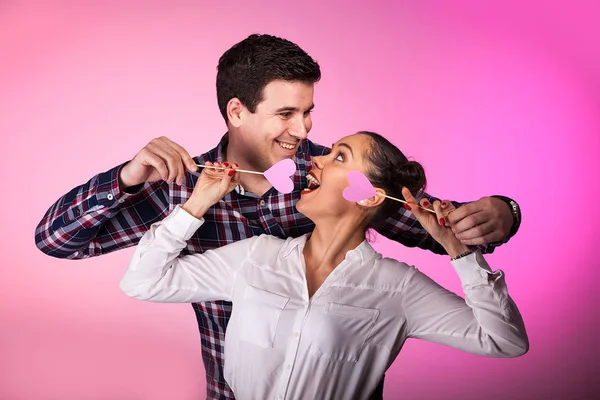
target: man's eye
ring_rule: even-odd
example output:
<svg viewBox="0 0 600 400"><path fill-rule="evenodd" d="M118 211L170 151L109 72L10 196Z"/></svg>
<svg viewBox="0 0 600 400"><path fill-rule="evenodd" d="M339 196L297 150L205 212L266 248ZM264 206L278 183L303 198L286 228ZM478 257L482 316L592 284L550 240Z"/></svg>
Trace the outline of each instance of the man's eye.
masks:
<svg viewBox="0 0 600 400"><path fill-rule="evenodd" d="M282 116L283 118L287 118L286 119L291 117L292 115L292 113L290 112L283 112L285 113L281 113L280 116Z"/></svg>

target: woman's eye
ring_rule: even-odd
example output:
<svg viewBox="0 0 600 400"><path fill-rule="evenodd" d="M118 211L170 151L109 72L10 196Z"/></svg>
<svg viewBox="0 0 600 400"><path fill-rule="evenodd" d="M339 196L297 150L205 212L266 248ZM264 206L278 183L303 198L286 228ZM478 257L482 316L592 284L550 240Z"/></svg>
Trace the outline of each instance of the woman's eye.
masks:
<svg viewBox="0 0 600 400"><path fill-rule="evenodd" d="M342 162L344 161L344 155L342 153L338 153L338 154L335 159L336 160Z"/></svg>

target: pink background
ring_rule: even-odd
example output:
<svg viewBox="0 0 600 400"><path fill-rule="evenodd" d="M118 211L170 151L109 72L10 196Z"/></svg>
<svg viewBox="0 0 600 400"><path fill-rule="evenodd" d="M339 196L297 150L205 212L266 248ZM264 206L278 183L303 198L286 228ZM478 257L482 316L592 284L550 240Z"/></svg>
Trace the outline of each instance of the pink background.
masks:
<svg viewBox="0 0 600 400"><path fill-rule="evenodd" d="M141 399L199 399L204 397L204 373L195 318L189 305L162 305L135 301L120 293L118 283L132 253L132 248L94 259L71 261L49 258L34 248L34 228L50 204L71 188L129 158L155 136L166 135L197 155L213 147L225 129L217 107L214 84L218 57L233 44L253 32L277 34L297 42L322 64L323 80L316 86L313 139L324 144L364 128L389 136L403 151L426 165L430 193L449 199L470 200L499 192L517 198L523 209L523 224L516 238L487 258L494 268L505 270L510 291L524 315L531 342L530 352L522 358L508 360L483 358L425 342L410 341L386 376L385 399L581 399L598 392L598 244L593 242L600 217L598 204L600 160L600 8L593 2L504 1L490 6L478 1L349 2L291 2L115 1L96 2L0 2L0 113L2 190L0 213L2 269L0 280L0 399ZM450 289L463 293L447 259L379 239L375 246L382 252L413 264Z"/></svg>

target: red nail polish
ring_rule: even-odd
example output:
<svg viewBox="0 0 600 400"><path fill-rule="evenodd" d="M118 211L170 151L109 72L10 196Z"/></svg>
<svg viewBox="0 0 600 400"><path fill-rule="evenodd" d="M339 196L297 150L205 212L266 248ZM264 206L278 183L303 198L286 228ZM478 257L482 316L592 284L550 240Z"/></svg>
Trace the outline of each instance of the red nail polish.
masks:
<svg viewBox="0 0 600 400"><path fill-rule="evenodd" d="M404 203L403 206L404 208L408 210L412 210L412 209L409 204Z"/></svg>
<svg viewBox="0 0 600 400"><path fill-rule="evenodd" d="M426 201L424 201L423 204L424 207L428 207L429 205L430 204Z"/></svg>
<svg viewBox="0 0 600 400"><path fill-rule="evenodd" d="M444 218L440 218L439 222L441 226L445 226L445 222Z"/></svg>
<svg viewBox="0 0 600 400"><path fill-rule="evenodd" d="M446 207L447 203L445 201L441 203L442 208L443 207Z"/></svg>
<svg viewBox="0 0 600 400"><path fill-rule="evenodd" d="M239 164L237 163L236 163L233 165L237 168L239 168Z"/></svg>
<svg viewBox="0 0 600 400"><path fill-rule="evenodd" d="M228 176L233 176L235 172L234 170L231 170L228 172Z"/></svg>
<svg viewBox="0 0 600 400"><path fill-rule="evenodd" d="M228 168L230 164L227 162L226 161L223 165L227 168Z"/></svg>

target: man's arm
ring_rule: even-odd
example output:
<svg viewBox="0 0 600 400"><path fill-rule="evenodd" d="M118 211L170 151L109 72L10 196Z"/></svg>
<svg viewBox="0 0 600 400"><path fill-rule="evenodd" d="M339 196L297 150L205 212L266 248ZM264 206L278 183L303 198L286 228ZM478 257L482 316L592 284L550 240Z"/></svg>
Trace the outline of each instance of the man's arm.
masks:
<svg viewBox="0 0 600 400"><path fill-rule="evenodd" d="M153 223L165 217L168 212L170 202L169 193L169 183L174 182L182 184L186 171L197 171L196 163L185 149L163 136L153 140L140 150L131 161L95 176L85 184L75 188L61 198L48 210L36 229L35 236L36 246L45 254L60 258L79 259L100 255L136 244Z"/></svg>
<svg viewBox="0 0 600 400"><path fill-rule="evenodd" d="M484 197L474 202L463 203L454 201L450 201L457 209L449 214L446 221L456 234L458 239L463 241L465 245L475 246L484 253L492 253L495 248L507 242L518 230L520 223L520 211L518 222L513 217L513 212L507 202L512 200L505 197ZM399 205L398 211L383 222L376 230L381 234L408 247L418 247L439 254L446 254L444 248L431 237L411 212ZM438 199L428 194L424 194L431 204Z"/></svg>
<svg viewBox="0 0 600 400"><path fill-rule="evenodd" d="M35 235L36 246L44 253L57 258L80 259L96 256L137 244L140 239L153 223L165 217L168 212L169 203L168 184L164 181L158 181L151 184L146 184L134 194L124 193L119 186L119 174L123 166L121 165L93 177L86 183L73 189L50 207L36 228Z"/></svg>

